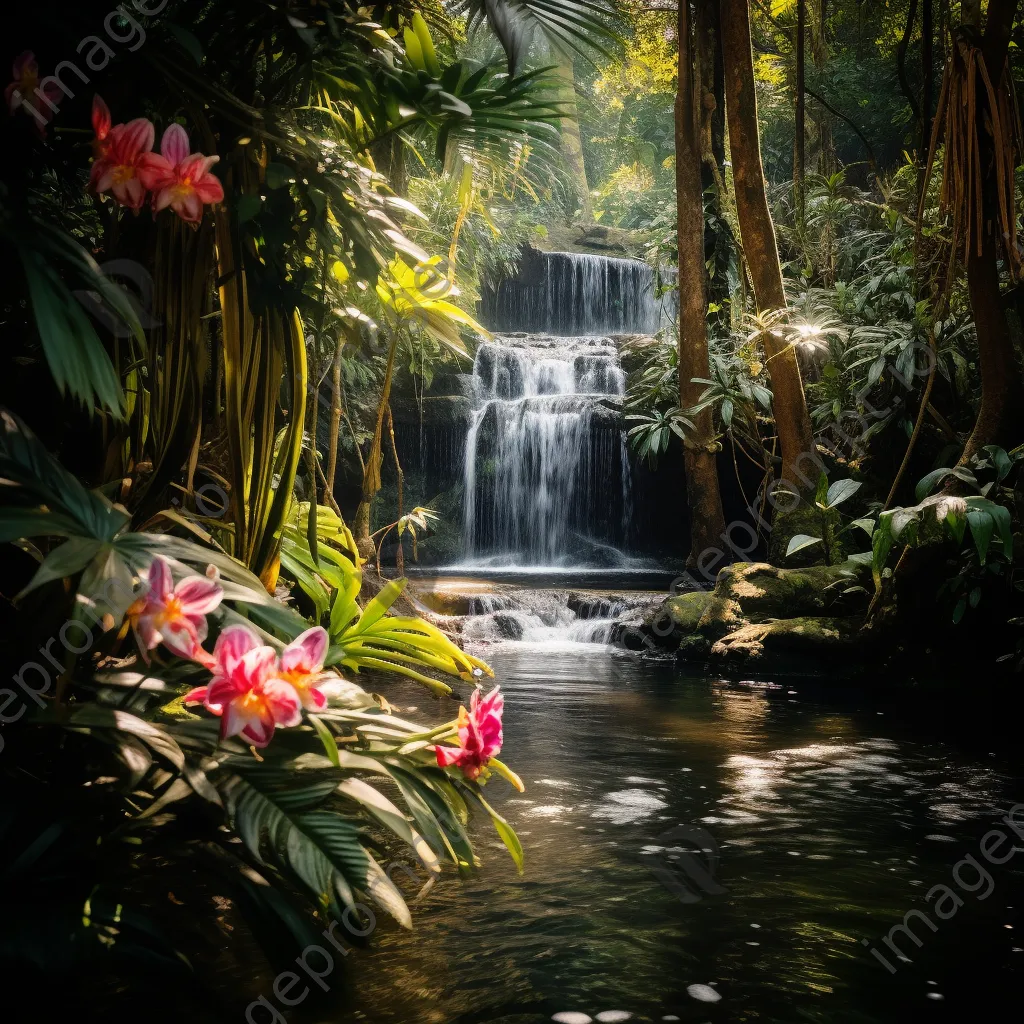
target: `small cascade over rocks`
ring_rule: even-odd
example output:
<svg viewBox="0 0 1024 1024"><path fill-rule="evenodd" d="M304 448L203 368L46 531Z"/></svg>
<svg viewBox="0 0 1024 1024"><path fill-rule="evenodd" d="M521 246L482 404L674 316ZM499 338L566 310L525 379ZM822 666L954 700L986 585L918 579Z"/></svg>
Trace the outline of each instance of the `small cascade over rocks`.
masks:
<svg viewBox="0 0 1024 1024"><path fill-rule="evenodd" d="M614 344L606 337L563 337L524 334L500 336L478 347L473 376L476 401L467 435L464 475L464 539L466 563L479 565L612 566L624 564L625 557L618 548L627 538L631 515L629 458L621 425L620 405L626 382Z"/></svg>
<svg viewBox="0 0 1024 1024"><path fill-rule="evenodd" d="M458 614L436 615L432 621L459 635L463 641L499 642L512 640L533 643L559 643L610 644L615 640L616 628L624 620L656 603L658 595L642 592L609 594L551 589L505 588L497 591L469 594L459 603Z"/></svg>

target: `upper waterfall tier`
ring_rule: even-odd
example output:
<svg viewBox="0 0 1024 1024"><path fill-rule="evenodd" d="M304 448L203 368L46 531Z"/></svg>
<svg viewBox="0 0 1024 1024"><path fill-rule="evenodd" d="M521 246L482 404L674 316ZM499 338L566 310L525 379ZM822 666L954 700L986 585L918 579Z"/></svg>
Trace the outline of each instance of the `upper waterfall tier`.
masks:
<svg viewBox="0 0 1024 1024"><path fill-rule="evenodd" d="M504 279L482 291L481 315L488 327L496 331L542 332L564 336L634 333L653 334L661 326L651 267L641 261L584 254L556 252L550 253L529 249L524 252L517 277Z"/></svg>

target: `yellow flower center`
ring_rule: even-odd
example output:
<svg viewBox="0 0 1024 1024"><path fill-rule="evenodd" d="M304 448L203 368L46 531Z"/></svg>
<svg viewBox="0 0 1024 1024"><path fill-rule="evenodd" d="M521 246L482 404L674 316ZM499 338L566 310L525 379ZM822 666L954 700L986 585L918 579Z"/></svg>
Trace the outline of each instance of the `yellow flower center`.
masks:
<svg viewBox="0 0 1024 1024"><path fill-rule="evenodd" d="M135 168L131 165L118 165L114 170L114 183L121 184L135 177Z"/></svg>
<svg viewBox="0 0 1024 1024"><path fill-rule="evenodd" d="M182 611L180 600L172 595L167 601L163 608L155 615L155 622L158 627L181 617Z"/></svg>

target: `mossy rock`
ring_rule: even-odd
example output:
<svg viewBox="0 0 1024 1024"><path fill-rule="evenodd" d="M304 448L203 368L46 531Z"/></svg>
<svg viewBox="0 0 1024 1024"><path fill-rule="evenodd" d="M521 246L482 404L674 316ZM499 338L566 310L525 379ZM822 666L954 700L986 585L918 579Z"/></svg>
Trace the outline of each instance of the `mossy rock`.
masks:
<svg viewBox="0 0 1024 1024"><path fill-rule="evenodd" d="M677 656L680 661L687 662L706 662L712 646L711 640L697 633L682 638L679 645Z"/></svg>
<svg viewBox="0 0 1024 1024"><path fill-rule="evenodd" d="M801 505L795 509L787 512L776 511L772 519L769 541L768 558L771 563L783 567L808 567L824 559L824 549L822 544L811 545L787 556L787 549L792 538L799 535L821 537L823 530L821 512L811 505Z"/></svg>
<svg viewBox="0 0 1024 1024"><path fill-rule="evenodd" d="M692 591L671 596L652 608L644 615L641 627L642 631L658 646L675 650L684 638L695 632L713 596L710 591Z"/></svg>
<svg viewBox="0 0 1024 1024"><path fill-rule="evenodd" d="M867 583L870 578L870 569L855 563L847 562L834 566L814 566L787 569L764 563L736 563L720 571L715 587L696 627L700 633L713 639L718 639L750 622L763 622L770 619L789 619L827 614L851 614L866 609L869 598Z"/></svg>
<svg viewBox="0 0 1024 1024"><path fill-rule="evenodd" d="M860 631L861 616L800 616L792 618L745 624L715 642L709 651L709 661L721 670L769 666L773 672L820 672L827 668L830 674L845 675L847 667L863 661L865 641ZM850 657L856 650L857 658Z"/></svg>

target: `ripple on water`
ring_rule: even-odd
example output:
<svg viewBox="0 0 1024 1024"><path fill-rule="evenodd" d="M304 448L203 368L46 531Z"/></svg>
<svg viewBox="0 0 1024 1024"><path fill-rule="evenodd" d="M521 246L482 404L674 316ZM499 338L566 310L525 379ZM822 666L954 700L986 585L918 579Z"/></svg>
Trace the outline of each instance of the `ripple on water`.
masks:
<svg viewBox="0 0 1024 1024"><path fill-rule="evenodd" d="M592 817L606 818L616 824L626 824L650 816L667 807L666 802L656 795L637 787L609 793L592 813Z"/></svg>

